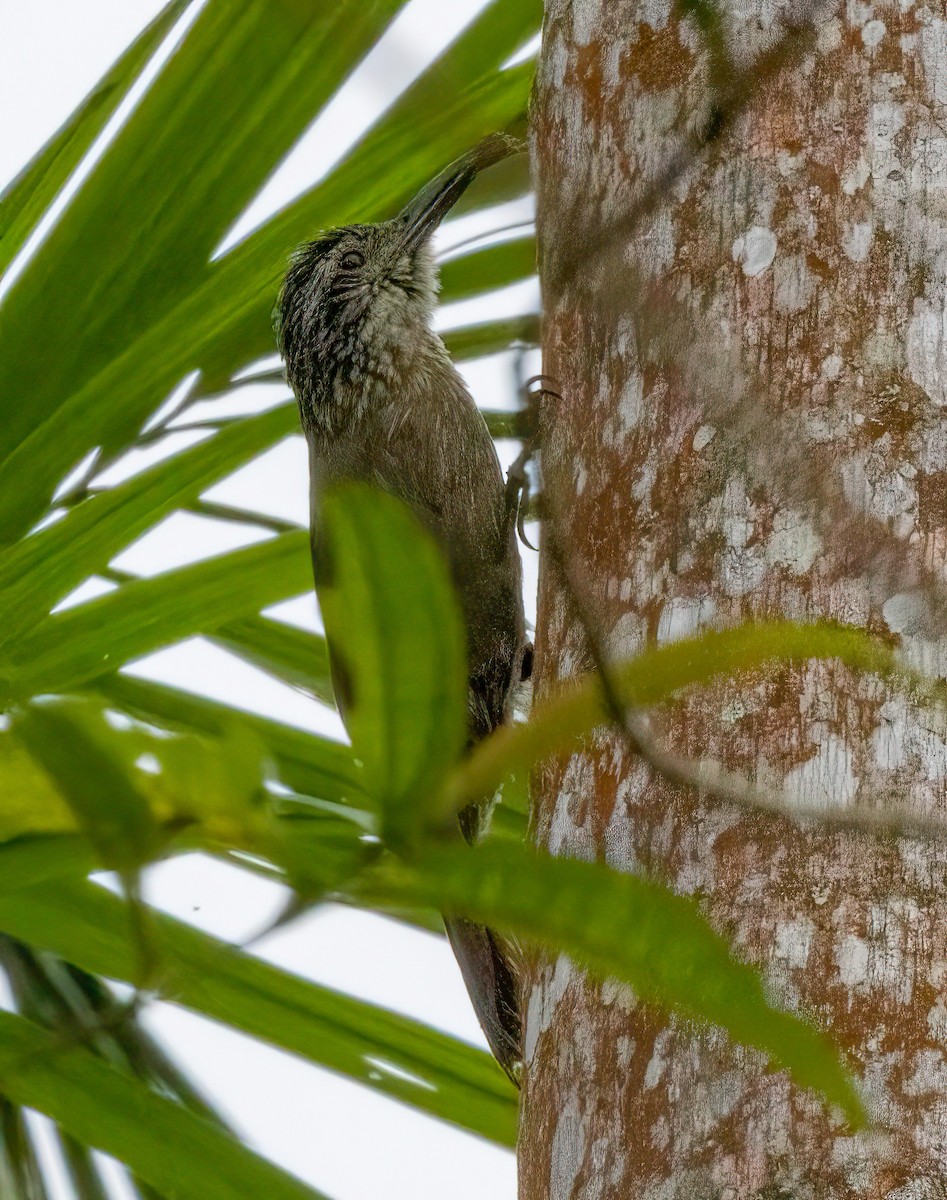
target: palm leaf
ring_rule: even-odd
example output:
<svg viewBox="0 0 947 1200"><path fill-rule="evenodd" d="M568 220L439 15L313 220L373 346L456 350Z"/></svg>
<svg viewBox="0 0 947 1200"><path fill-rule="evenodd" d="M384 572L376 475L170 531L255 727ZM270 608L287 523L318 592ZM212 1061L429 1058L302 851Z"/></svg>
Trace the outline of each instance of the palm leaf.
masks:
<svg viewBox="0 0 947 1200"><path fill-rule="evenodd" d="M374 819L362 771L347 747L209 700L118 673L154 650L199 633L283 682L331 702L324 640L261 616L261 609L311 588L306 536L256 509L210 504L203 493L299 427L291 403L257 414L192 423L203 439L110 487L101 475L131 448L174 447L168 434L211 396L222 410L235 377L273 350L270 315L286 255L317 228L342 220L384 217L449 160L486 132L523 126L532 66L503 67L539 26L539 0L493 0L324 178L221 257L215 251L274 168L396 16L400 0L347 0L327 7L288 0L208 1L0 303L0 629L0 670L7 707L42 693L82 692L88 704L107 703L151 731L164 768L173 768L175 738L202 740L210 773L216 753L223 771L234 736L257 746L284 788L277 808L314 859L306 879L349 870ZM105 1192L93 1145L129 1164L139 1195L311 1194L240 1149L182 1073L93 973L132 977L135 955L119 900L81 891L107 907L84 923L64 905L28 927L8 913L0 956L21 1013L0 1028L0 1191L42 1200L45 1176L23 1105L50 1115L77 1198L100 1200ZM512 1142L516 1107L504 1080L484 1055L410 1021L287 977L179 926L162 925L181 980L209 969L213 982L190 994L195 1008L292 1049L402 1101L500 1142ZM169 3L0 198L0 271L12 261L188 2ZM61 837L19 837L0 846L0 894L65 896L101 858L103 813L91 782L125 768L117 737L103 740L79 796L54 728L34 720L36 762L47 761L90 840L54 820ZM273 531L266 542L140 581L115 573L110 563L132 543L181 508ZM463 299L531 274L532 244L524 238L503 254L480 250L455 255L445 275L445 299ZM530 183L524 159L503 164L475 182L457 212L476 212L526 194ZM484 354L536 336L533 324L457 331L451 336L461 355ZM96 574L118 582L112 594L53 613L64 598ZM46 817L27 788L9 833L36 832ZM54 492L79 460L88 460L82 477L53 502ZM154 417L186 376L174 413ZM433 926L430 911L408 908L404 915ZM186 1191L171 1187L171 1168L188 1176ZM170 1142L181 1142L181 1155L158 1154Z"/></svg>

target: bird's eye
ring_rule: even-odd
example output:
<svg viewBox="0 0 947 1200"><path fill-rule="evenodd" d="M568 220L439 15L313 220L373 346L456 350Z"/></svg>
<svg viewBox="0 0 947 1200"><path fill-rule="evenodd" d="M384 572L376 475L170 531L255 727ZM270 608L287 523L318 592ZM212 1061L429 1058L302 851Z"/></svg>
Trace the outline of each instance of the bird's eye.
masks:
<svg viewBox="0 0 947 1200"><path fill-rule="evenodd" d="M352 270L362 267L365 262L364 256L358 251L353 251L346 252L341 259L340 265L343 269Z"/></svg>

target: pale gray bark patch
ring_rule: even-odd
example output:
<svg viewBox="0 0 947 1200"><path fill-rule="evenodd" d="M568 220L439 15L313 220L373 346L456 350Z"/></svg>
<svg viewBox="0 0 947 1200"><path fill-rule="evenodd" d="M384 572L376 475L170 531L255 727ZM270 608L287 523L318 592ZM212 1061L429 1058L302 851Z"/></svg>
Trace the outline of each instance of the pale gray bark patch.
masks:
<svg viewBox="0 0 947 1200"><path fill-rule="evenodd" d="M574 976L574 970L567 956L560 954L552 967L547 964L542 967L538 978L531 987L526 1011L524 1058L527 1065L532 1061L540 1038L549 1028L558 1006Z"/></svg>
<svg viewBox="0 0 947 1200"><path fill-rule="evenodd" d="M567 1097L558 1114L553 1135L550 1162L549 1197L572 1197L575 1184L588 1152L588 1123L581 1113L579 1097L575 1088Z"/></svg>

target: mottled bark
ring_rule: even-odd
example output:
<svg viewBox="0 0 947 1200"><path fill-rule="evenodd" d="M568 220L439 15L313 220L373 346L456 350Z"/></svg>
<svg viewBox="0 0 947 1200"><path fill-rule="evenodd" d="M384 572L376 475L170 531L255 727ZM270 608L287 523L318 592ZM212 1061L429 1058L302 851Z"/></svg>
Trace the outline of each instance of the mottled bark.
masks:
<svg viewBox="0 0 947 1200"><path fill-rule="evenodd" d="M544 369L558 381L564 401L545 410L544 470L596 624L611 654L628 656L643 645L759 616L834 617L892 635L909 661L942 676L947 660L942 587L947 553L947 24L943 5L864 3L815 13L815 38L800 61L780 73L635 228L626 219L637 198L716 121L712 97L778 38L787 10L776 0L750 0L726 18L727 67L668 0L549 0L533 114L545 311ZM526 1069L521 1147L521 1197L533 1200L887 1197L904 1200L947 1196L947 850L803 826L697 797L658 781L616 737L603 736L584 753L544 771L536 799L535 835L553 851L657 873L700 902L741 955L761 965L774 996L829 1028L862 1081L875 1129L854 1136L818 1101L713 1030L697 1030L637 1006L628 990L588 983L566 958L537 965L527 991ZM928 813L947 809L946 724L879 683L827 663L728 682L653 715L654 728L675 753L712 758L767 790L828 807L898 802ZM588 664L586 643L547 553L540 581L539 693Z"/></svg>

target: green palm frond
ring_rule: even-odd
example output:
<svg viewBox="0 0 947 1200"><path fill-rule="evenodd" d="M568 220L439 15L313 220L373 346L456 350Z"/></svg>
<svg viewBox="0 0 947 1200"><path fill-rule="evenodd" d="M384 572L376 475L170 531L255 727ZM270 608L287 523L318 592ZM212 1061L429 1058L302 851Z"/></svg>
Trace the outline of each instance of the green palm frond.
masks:
<svg viewBox="0 0 947 1200"><path fill-rule="evenodd" d="M110 487L99 480L131 450L175 445L172 434L212 397L221 412L256 362L274 353L270 314L287 254L323 224L387 214L431 174L486 132L523 128L532 66L503 67L540 25L536 0L493 0L327 173L291 204L221 255L216 249L272 172L398 15L402 0L347 0L335 5L209 0L182 35L174 24L190 6L183 0L166 6L59 131L0 196L0 271L7 268L165 37L179 40L137 105L0 301L0 684L13 724L0 738L0 761L10 800L0 803L0 888L13 907L0 917L0 960L17 1014L0 1023L0 1190L16 1200L45 1198L44 1167L25 1108L49 1115L78 1200L101 1200L109 1193L93 1147L124 1161L141 1196L169 1195L162 1140L173 1127L183 1146L179 1166L206 1200L236 1194L236 1170L210 1169L228 1143L267 1196L315 1195L243 1151L186 1074L143 1028L136 1005L118 999L101 975L135 981L136 943L123 902L82 881L97 856L111 793L103 780L103 807L78 808L17 715L39 695L63 697L68 720L78 719L86 764L111 763L112 788L138 788L164 829L162 854L198 847L291 877L311 897L332 888L366 858L365 833L378 825L357 766L344 746L176 689L130 678L122 669L147 653L198 634L324 705L332 702L324 640L263 616L261 609L311 587L306 534L261 513L209 502L206 491L299 429L288 400L249 415L196 418L201 440ZM290 977L152 913L158 948L151 987L406 1103L506 1145L513 1137L516 1101L488 1056L410 1020ZM128 546L178 510L273 533L271 540L143 581L110 566ZM455 254L445 276L445 300L467 298L531 275L532 242L523 238L509 258L480 250ZM467 215L527 194L525 164L518 161L484 177L463 204ZM491 353L536 329L507 326L451 333L461 356ZM62 599L96 575L118 585L109 595L54 612ZM147 780L134 764L143 753L156 755L163 771ZM120 730L102 720L103 705L128 717ZM131 1121L113 1108L120 1102L151 1118ZM171 413L166 400L185 378L191 381ZM438 918L419 908L412 917L436 929ZM264 365L252 381L281 380ZM55 494L80 461L83 475Z"/></svg>

